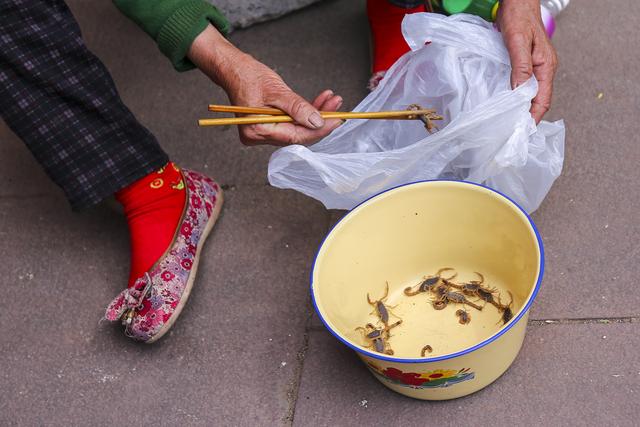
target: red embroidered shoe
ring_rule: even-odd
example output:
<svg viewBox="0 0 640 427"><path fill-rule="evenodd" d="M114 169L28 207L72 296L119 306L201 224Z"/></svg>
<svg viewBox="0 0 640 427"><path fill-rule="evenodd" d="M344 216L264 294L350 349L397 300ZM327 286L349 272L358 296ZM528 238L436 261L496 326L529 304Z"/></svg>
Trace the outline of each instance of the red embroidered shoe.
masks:
<svg viewBox="0 0 640 427"><path fill-rule="evenodd" d="M185 205L180 222L173 239L167 250L149 270L130 287L121 292L108 306L105 317L110 321L121 321L125 328L125 334L134 339L148 343L152 343L162 337L171 327L181 312L188 298L195 279L201 249L219 214L223 203L222 193L217 183L208 177L193 171L183 170L182 173L187 191Z"/></svg>

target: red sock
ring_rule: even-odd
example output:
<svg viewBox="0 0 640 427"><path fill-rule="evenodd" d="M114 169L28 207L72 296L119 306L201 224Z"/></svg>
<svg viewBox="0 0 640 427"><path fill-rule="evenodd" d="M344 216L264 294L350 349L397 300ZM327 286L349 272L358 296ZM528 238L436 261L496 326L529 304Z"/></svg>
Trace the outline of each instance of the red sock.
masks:
<svg viewBox="0 0 640 427"><path fill-rule="evenodd" d="M115 194L117 200L123 205L130 232L131 262L129 281L129 287L148 270L165 252L173 239L184 209L186 197L185 183L178 167L171 162L164 167L151 173L121 190Z"/></svg>
<svg viewBox="0 0 640 427"><path fill-rule="evenodd" d="M409 51L409 47L406 43L401 32L401 22L405 15L418 12L425 12L425 6L423 5L413 8L404 8L393 5L387 0L367 0L367 13L369 20L373 41L373 57L372 72L387 71L400 56Z"/></svg>

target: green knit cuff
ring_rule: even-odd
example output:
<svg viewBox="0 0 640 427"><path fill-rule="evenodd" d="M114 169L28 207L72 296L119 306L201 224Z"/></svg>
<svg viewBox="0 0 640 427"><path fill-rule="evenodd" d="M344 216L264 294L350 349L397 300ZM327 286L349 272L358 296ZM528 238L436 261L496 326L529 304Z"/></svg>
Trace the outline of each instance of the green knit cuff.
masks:
<svg viewBox="0 0 640 427"><path fill-rule="evenodd" d="M196 67L186 56L189 49L193 41L206 27L210 23L214 25L221 33L226 34L229 30L229 24L225 17L212 5L202 0L186 0L165 22L159 32L156 40L159 47L163 54L167 56L176 70L181 71L189 70Z"/></svg>

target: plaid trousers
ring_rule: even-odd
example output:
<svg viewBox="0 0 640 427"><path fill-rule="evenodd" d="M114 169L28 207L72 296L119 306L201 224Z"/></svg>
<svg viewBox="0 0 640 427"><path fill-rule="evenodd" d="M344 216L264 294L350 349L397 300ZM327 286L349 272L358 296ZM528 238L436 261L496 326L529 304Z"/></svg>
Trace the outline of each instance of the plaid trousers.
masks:
<svg viewBox="0 0 640 427"><path fill-rule="evenodd" d="M71 12L62 0L0 0L0 115L11 129L22 139L53 181L63 189L72 207L76 210L94 205L131 183L166 164L168 157L150 132L138 122L119 97L113 81L106 68L85 46L78 26Z"/></svg>

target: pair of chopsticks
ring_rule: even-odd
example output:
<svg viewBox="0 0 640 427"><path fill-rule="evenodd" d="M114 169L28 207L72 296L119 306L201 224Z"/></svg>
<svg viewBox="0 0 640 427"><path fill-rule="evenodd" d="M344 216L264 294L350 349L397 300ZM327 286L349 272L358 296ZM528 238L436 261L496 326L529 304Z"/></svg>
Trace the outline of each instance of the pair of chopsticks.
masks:
<svg viewBox="0 0 640 427"><path fill-rule="evenodd" d="M225 112L252 115L244 117L201 119L198 122L200 126L241 125L253 124L294 122L294 119L281 110L275 108L253 107L234 106L222 105L209 105L208 110L214 112ZM331 112L321 111L320 114L325 119L389 119L398 120L417 119L422 120L429 131L434 127L430 122L432 120L441 120L444 118L436 114L436 110L430 109L424 109L419 106L414 104L408 110L373 112Z"/></svg>

